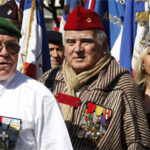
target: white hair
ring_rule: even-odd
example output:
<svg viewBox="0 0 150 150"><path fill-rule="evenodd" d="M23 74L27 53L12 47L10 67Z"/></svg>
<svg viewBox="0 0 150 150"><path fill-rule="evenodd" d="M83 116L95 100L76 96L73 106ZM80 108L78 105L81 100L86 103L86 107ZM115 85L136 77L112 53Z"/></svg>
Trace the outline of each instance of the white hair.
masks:
<svg viewBox="0 0 150 150"><path fill-rule="evenodd" d="M103 43L107 38L107 37L106 33L102 30L95 30L96 36L98 37L98 41L101 46ZM107 50L109 50L109 46L107 42L106 49Z"/></svg>

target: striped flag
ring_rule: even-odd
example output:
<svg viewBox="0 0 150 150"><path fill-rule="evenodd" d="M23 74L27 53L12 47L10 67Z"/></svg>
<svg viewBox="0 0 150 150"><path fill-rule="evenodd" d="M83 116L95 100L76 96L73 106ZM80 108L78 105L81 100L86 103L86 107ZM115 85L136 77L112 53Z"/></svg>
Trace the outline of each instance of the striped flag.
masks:
<svg viewBox="0 0 150 150"><path fill-rule="evenodd" d="M80 0L65 0L64 5L63 14L60 24L59 32L62 32L63 35L64 30L63 29L67 19L69 13L72 12L77 5L81 5L82 0L78 1Z"/></svg>
<svg viewBox="0 0 150 150"><path fill-rule="evenodd" d="M25 0L24 7L23 15L21 32L22 34L22 38L20 39L20 43L21 49L19 55L17 69L23 73L35 79L38 79L42 74L44 72L50 69L50 60L48 47L48 43L45 25L43 13L43 1L41 0Z"/></svg>

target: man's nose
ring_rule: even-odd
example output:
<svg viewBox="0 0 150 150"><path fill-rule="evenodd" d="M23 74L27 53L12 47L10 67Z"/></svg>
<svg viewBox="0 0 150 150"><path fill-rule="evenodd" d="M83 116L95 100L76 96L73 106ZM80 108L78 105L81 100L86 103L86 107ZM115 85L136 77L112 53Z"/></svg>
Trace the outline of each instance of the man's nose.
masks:
<svg viewBox="0 0 150 150"><path fill-rule="evenodd" d="M54 49L52 53L52 57L58 57L58 53L56 49Z"/></svg>
<svg viewBox="0 0 150 150"><path fill-rule="evenodd" d="M76 42L74 50L77 52L83 51L83 49L81 43L82 42Z"/></svg>
<svg viewBox="0 0 150 150"><path fill-rule="evenodd" d="M5 45L6 44L1 45L2 47L0 49L0 55L2 55L7 56L9 53Z"/></svg>

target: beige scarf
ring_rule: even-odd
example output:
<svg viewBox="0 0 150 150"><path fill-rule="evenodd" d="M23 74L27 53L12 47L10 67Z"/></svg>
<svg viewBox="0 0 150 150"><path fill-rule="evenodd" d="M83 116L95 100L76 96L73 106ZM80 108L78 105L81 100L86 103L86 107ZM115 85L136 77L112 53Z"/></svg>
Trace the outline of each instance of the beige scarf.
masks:
<svg viewBox="0 0 150 150"><path fill-rule="evenodd" d="M62 68L65 84L66 82L66 87L64 89L63 93L73 96L75 96L75 92L80 88L90 79L96 75L110 62L111 56L109 52L103 56L93 67L89 69L78 74L76 74L72 68L68 63L66 59L63 62ZM63 115L64 119L66 122L70 122L72 121L74 109L73 106L68 105L60 103L60 105Z"/></svg>

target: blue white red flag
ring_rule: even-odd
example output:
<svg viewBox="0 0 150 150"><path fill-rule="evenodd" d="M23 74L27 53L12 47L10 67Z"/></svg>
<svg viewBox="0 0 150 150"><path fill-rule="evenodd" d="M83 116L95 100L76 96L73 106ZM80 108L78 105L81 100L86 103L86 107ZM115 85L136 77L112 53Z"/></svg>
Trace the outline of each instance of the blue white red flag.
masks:
<svg viewBox="0 0 150 150"><path fill-rule="evenodd" d="M24 7L23 15L21 32L22 34L22 38L20 39L20 43L21 49L19 55L18 64L17 69L23 73L33 78L38 79L43 73L49 69L50 69L50 60L48 47L48 43L46 31L44 18L43 13L43 4L42 0L25 0Z"/></svg>
<svg viewBox="0 0 150 150"><path fill-rule="evenodd" d="M73 11L76 6L80 4L79 0L65 0L64 5L63 14L60 24L59 32L62 32L62 34L64 30L63 29L67 19L69 13Z"/></svg>

